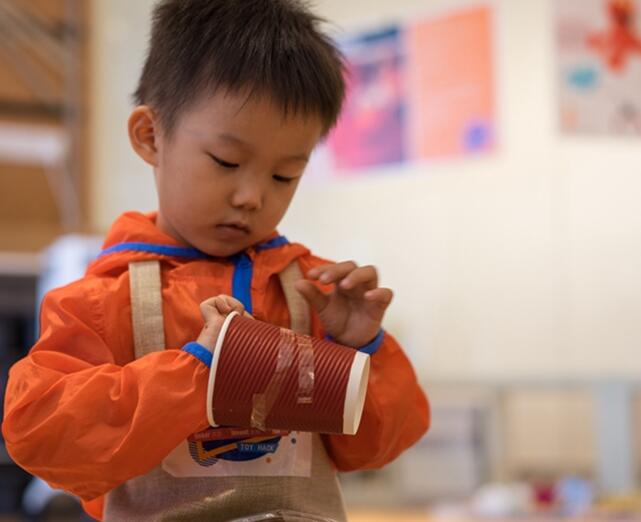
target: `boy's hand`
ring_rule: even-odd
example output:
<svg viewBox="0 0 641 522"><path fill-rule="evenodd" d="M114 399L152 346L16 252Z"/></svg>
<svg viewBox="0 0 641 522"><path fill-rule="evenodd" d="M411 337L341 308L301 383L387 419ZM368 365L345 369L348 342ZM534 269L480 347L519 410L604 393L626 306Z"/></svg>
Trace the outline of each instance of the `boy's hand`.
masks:
<svg viewBox="0 0 641 522"><path fill-rule="evenodd" d="M206 324L198 337L197 342L211 351L213 351L219 333L225 319L231 312L236 311L242 315L250 316L245 311L242 303L235 298L225 295L219 295L203 301L200 305L201 314Z"/></svg>
<svg viewBox="0 0 641 522"><path fill-rule="evenodd" d="M393 292L386 288L378 288L378 277L376 269L372 266L359 267L353 262L349 261L312 268L307 275L308 280L300 280L296 282L296 288L317 312L326 331L336 342L353 347L361 347L372 341L380 330L383 316L393 297ZM318 281L323 284L335 284L333 291L324 294L312 281Z"/></svg>

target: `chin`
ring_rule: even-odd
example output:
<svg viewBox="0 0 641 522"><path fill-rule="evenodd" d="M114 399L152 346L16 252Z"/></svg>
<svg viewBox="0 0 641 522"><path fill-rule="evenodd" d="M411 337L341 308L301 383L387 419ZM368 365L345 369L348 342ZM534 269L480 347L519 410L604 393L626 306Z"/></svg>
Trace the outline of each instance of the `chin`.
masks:
<svg viewBox="0 0 641 522"><path fill-rule="evenodd" d="M230 243L224 244L208 244L204 242L202 245L195 245L199 250L213 257L230 257L234 255L243 251L251 245L235 245Z"/></svg>

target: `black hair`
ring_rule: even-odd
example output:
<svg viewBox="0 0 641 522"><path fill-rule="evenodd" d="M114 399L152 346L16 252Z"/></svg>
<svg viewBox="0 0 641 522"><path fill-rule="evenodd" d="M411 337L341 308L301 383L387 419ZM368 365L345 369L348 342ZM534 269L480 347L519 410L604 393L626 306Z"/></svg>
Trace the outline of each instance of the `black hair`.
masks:
<svg viewBox="0 0 641 522"><path fill-rule="evenodd" d="M134 98L135 104L149 104L157 113L165 132L170 135L181 112L208 92L212 94L221 89L231 92L246 92L250 95L268 95L284 112L318 116L323 123L325 135L337 121L345 94L345 60L335 44L319 27L326 21L311 12L308 5L299 0L162 0L156 4L152 17L152 29L148 53Z"/></svg>

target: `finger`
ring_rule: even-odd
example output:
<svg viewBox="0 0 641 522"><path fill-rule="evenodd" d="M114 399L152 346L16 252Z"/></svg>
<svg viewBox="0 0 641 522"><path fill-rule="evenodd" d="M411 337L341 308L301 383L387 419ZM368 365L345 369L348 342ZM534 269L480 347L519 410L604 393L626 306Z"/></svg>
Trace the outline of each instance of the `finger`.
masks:
<svg viewBox="0 0 641 522"><path fill-rule="evenodd" d="M217 312L221 314L226 315L231 311L231 307L226 298L228 296L218 296L214 302L214 306Z"/></svg>
<svg viewBox="0 0 641 522"><path fill-rule="evenodd" d="M377 305L383 309L387 308L391 302L393 298L393 290L386 288L378 288L371 290L367 291L364 295L365 299L370 302Z"/></svg>
<svg viewBox="0 0 641 522"><path fill-rule="evenodd" d="M328 304L330 299L329 296L324 293L320 290L312 283L306 280L300 280L295 283L295 288L318 313L322 312Z"/></svg>
<svg viewBox="0 0 641 522"><path fill-rule="evenodd" d="M233 297L226 295L221 295L217 301L216 300L216 305L219 312L226 315L234 311L242 315L245 310L243 303L237 299Z"/></svg>
<svg viewBox="0 0 641 522"><path fill-rule="evenodd" d="M201 305L199 306L202 318L207 322L209 320L213 317L221 315L219 311L218 311L216 303L219 298L218 296L207 299L199 304Z"/></svg>
<svg viewBox="0 0 641 522"><path fill-rule="evenodd" d="M218 298L220 296L216 296L208 298L200 303L200 307L201 309L207 307L215 306L215 302Z"/></svg>
<svg viewBox="0 0 641 522"><path fill-rule="evenodd" d="M313 280L317 280L320 275L322 271L322 267L314 267L307 272L306 277L309 279ZM327 266L329 265L324 265Z"/></svg>
<svg viewBox="0 0 641 522"><path fill-rule="evenodd" d="M348 274L340 281L340 288L347 290L361 286L367 290L375 289L378 284L378 276L376 268L370 265L369 266L359 267Z"/></svg>
<svg viewBox="0 0 641 522"><path fill-rule="evenodd" d="M241 314L244 312L244 305L238 300L230 296L224 295L219 295L207 299L200 304L200 309L203 319L207 322L214 320L217 317L225 316L234 311L236 311Z"/></svg>
<svg viewBox="0 0 641 522"><path fill-rule="evenodd" d="M346 261L338 263L325 265L313 269L308 272L308 277L314 280L318 280L322 283L326 284L333 283L342 279L348 274L353 271L358 267L354 261Z"/></svg>

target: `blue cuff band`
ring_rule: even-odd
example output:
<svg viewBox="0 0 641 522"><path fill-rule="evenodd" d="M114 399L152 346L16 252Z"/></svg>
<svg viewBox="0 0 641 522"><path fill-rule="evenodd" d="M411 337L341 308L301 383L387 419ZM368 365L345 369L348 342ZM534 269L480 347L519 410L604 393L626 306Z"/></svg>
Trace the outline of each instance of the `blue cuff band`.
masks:
<svg viewBox="0 0 641 522"><path fill-rule="evenodd" d="M182 349L196 357L208 367L211 367L212 362L213 358L213 354L206 348L200 344L196 342L190 342L185 345Z"/></svg>
<svg viewBox="0 0 641 522"><path fill-rule="evenodd" d="M379 333L377 335L371 342L364 346L358 348L358 351L371 355L377 352L381 345L383 341L384 335L384 330L380 329ZM331 342L336 342L331 336L327 335L326 334L325 339Z"/></svg>
<svg viewBox="0 0 641 522"><path fill-rule="evenodd" d="M375 338L371 342L364 346L359 348L358 351L372 355L377 352L381 345L383 341L384 335L384 331L385 330L381 329Z"/></svg>

